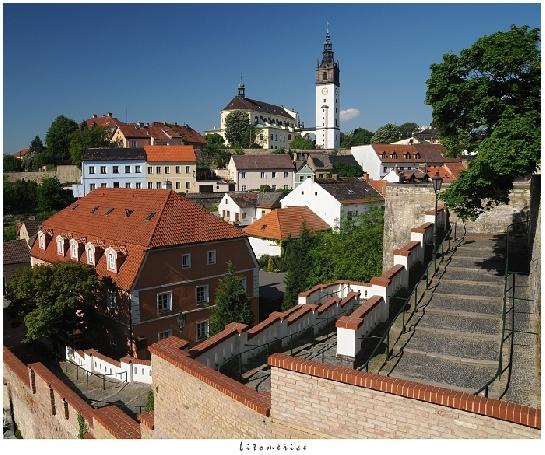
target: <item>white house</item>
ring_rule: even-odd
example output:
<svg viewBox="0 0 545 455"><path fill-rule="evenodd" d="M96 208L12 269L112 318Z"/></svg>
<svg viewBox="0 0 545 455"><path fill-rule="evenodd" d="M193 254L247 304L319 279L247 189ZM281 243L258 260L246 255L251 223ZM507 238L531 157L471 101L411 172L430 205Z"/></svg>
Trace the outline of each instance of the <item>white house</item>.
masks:
<svg viewBox="0 0 545 455"><path fill-rule="evenodd" d="M374 144L352 147L351 152L358 163L371 179L377 180L381 179L389 173L393 168L401 171L417 169L431 165L442 165L445 161L443 154L444 149L441 144L420 143L416 144Z"/></svg>
<svg viewBox="0 0 545 455"><path fill-rule="evenodd" d="M280 207L280 201L284 194L281 192L229 192L223 197L218 206L218 213L221 218L228 222L242 226L247 226L268 213L272 210Z"/></svg>
<svg viewBox="0 0 545 455"><path fill-rule="evenodd" d="M384 207L384 198L367 183L359 178L322 181L315 181L308 179L284 197L281 202L282 208L294 206L306 206L333 228L338 227L342 218L359 215L368 211L374 207Z"/></svg>

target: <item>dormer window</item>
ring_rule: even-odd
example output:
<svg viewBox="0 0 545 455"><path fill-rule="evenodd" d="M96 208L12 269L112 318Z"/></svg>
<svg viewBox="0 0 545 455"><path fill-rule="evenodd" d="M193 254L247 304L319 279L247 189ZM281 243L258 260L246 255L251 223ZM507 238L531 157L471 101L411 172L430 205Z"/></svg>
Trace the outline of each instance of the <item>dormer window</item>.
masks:
<svg viewBox="0 0 545 455"><path fill-rule="evenodd" d="M70 255L72 259L79 259L78 250L78 245L77 241L71 241L70 247L70 251L71 251Z"/></svg>
<svg viewBox="0 0 545 455"><path fill-rule="evenodd" d="M93 245L89 244L86 247L87 263L90 265L95 265L95 249Z"/></svg>
<svg viewBox="0 0 545 455"><path fill-rule="evenodd" d="M385 153L386 152L382 153L382 159L386 159L387 158L387 154Z"/></svg>
<svg viewBox="0 0 545 455"><path fill-rule="evenodd" d="M66 240L60 235L56 237L57 254L63 256L65 255L65 246Z"/></svg>
<svg viewBox="0 0 545 455"><path fill-rule="evenodd" d="M117 271L116 264L116 257L115 253L110 251L107 256L108 269L112 271Z"/></svg>
<svg viewBox="0 0 545 455"><path fill-rule="evenodd" d="M47 246L47 242L46 233L40 230L38 233L38 238L39 248L43 250L45 250Z"/></svg>

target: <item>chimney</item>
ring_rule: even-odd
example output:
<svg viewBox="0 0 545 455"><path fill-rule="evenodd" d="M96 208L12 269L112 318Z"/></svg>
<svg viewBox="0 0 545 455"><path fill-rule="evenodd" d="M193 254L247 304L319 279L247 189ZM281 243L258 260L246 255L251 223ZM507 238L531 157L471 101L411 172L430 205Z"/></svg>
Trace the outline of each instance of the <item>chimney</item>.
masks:
<svg viewBox="0 0 545 455"><path fill-rule="evenodd" d="M97 118L98 117L97 114L93 114L92 117L93 118Z"/></svg>
<svg viewBox="0 0 545 455"><path fill-rule="evenodd" d="M365 172L364 173L362 177L365 182L369 182L369 174Z"/></svg>
<svg viewBox="0 0 545 455"><path fill-rule="evenodd" d="M167 179L166 185L166 189L168 190L172 190L172 182L168 180Z"/></svg>
<svg viewBox="0 0 545 455"><path fill-rule="evenodd" d="M114 115L110 112L108 112L107 116L108 114L108 118L109 116L110 118Z"/></svg>

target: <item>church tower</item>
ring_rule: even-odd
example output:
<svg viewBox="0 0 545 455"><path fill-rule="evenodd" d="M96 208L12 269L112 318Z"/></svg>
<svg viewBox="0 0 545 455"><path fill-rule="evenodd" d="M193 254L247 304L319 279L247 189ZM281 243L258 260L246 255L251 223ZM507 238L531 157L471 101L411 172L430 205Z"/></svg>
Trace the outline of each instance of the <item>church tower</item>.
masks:
<svg viewBox="0 0 545 455"><path fill-rule="evenodd" d="M316 70L316 146L325 149L340 148L340 96L339 65L334 59L334 54L329 30L327 28L322 59L318 64Z"/></svg>

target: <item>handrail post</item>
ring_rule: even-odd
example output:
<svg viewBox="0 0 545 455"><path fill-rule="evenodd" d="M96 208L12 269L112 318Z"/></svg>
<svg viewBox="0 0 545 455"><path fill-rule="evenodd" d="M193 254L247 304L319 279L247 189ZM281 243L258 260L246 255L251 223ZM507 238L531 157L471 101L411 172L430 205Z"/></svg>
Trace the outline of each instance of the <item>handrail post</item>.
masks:
<svg viewBox="0 0 545 455"><path fill-rule="evenodd" d="M390 335L390 331L389 327L387 332L386 349L386 360L389 360L389 355L390 351L389 346Z"/></svg>

